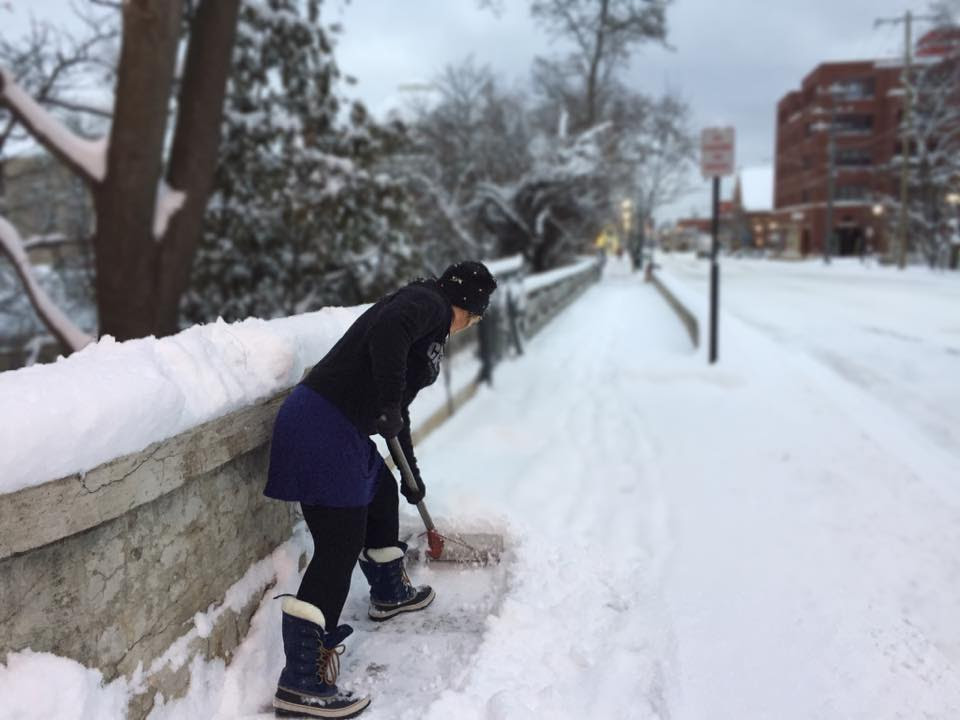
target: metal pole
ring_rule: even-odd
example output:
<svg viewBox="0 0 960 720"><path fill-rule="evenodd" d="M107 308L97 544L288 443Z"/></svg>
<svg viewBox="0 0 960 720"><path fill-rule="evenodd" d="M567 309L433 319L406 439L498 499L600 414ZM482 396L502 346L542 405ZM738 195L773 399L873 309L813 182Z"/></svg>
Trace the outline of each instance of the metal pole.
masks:
<svg viewBox="0 0 960 720"><path fill-rule="evenodd" d="M904 270L906 263L907 239L908 170L908 166L910 150L909 131L911 123L912 95L910 75L911 71L911 35L912 13L907 11L904 24L905 33L904 50L904 110L903 119L904 127L902 139L901 161L900 206L898 236L899 243L898 252L898 267Z"/></svg>
<svg viewBox="0 0 960 720"><path fill-rule="evenodd" d="M836 107L835 99L831 93L831 102L830 119L828 131L828 163L826 217L826 232L824 240L823 257L826 264L830 263L834 230L834 209L835 177L835 141Z"/></svg>
<svg viewBox="0 0 960 720"><path fill-rule="evenodd" d="M718 254L720 177L716 175L713 179L713 208L712 231L711 268L710 304L710 334L709 363L713 364L717 360L718 305L719 281Z"/></svg>
<svg viewBox="0 0 960 720"><path fill-rule="evenodd" d="M908 177L908 166L910 151L909 131L911 123L912 106L913 102L911 81L912 59L912 24L914 20L937 22L941 19L936 15L917 15L908 10L903 17L877 19L874 26L904 23L904 70L903 74L904 92L903 125L901 157L901 167L900 208L897 235L897 244L898 264L901 269L905 268L908 240L908 202L909 198Z"/></svg>

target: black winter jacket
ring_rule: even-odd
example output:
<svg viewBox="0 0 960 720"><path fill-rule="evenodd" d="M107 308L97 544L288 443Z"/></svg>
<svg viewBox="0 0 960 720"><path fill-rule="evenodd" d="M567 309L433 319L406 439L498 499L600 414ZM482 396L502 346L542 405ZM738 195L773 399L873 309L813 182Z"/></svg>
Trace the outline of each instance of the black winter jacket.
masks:
<svg viewBox="0 0 960 720"><path fill-rule="evenodd" d="M404 425L398 439L416 476L420 476L411 441L409 406L419 391L437 380L453 313L452 306L433 280L422 280L410 284L375 303L356 320L334 346L314 367L302 382L328 399L362 432L368 435L376 434L376 420L383 408L392 403L400 404Z"/></svg>

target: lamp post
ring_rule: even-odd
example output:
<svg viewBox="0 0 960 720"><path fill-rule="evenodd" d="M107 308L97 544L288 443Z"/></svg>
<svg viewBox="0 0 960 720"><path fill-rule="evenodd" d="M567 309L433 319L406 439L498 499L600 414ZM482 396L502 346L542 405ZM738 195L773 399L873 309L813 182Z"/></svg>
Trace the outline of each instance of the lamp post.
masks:
<svg viewBox="0 0 960 720"><path fill-rule="evenodd" d="M960 192L952 191L946 194L946 200L951 209L951 215L949 224L951 235L947 251L946 267L956 267L957 248L960 244L957 239L960 234L960 218L958 218L958 207L960 207Z"/></svg>
<svg viewBox="0 0 960 720"><path fill-rule="evenodd" d="M885 235L883 232L883 218L886 211L882 203L876 203L872 206L871 211L876 221L878 228L877 234L878 238L878 246L885 240Z"/></svg>
<svg viewBox="0 0 960 720"><path fill-rule="evenodd" d="M791 237L791 243L798 256L803 256L802 229L806 216L803 211L794 211L789 215L792 222L790 229ZM781 247L781 251L786 251L786 247Z"/></svg>

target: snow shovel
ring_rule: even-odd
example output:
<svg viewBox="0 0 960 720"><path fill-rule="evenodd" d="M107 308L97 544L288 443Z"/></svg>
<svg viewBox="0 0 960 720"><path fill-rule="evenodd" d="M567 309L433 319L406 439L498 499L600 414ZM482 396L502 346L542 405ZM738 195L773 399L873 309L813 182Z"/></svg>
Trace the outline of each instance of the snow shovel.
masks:
<svg viewBox="0 0 960 720"><path fill-rule="evenodd" d="M480 533L445 536L438 532L426 507L422 500L416 505L426 529L428 548L425 553L431 561L459 563L472 563L482 565L499 563L503 548L503 538L500 534ZM417 491L418 487L404 453L396 437L388 439L388 445L392 455L400 470L403 480L411 490Z"/></svg>

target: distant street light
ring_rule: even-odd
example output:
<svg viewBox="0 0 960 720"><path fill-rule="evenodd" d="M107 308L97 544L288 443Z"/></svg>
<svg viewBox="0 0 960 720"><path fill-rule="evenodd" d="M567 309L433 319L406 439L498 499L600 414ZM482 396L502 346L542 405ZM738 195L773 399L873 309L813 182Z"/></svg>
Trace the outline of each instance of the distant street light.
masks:
<svg viewBox="0 0 960 720"><path fill-rule="evenodd" d="M632 225L633 203L630 198L624 198L621 202L621 220L625 236L629 236Z"/></svg>
<svg viewBox="0 0 960 720"><path fill-rule="evenodd" d="M872 206L871 211L874 217L876 218L878 225L876 232L877 238L877 251L884 245L882 241L883 237L882 219L885 213L885 206L881 203L877 203ZM868 236L868 240L870 241L872 247L873 233L872 231ZM863 253L861 253L861 260L863 260ZM873 230L873 228L868 228L869 230Z"/></svg>

